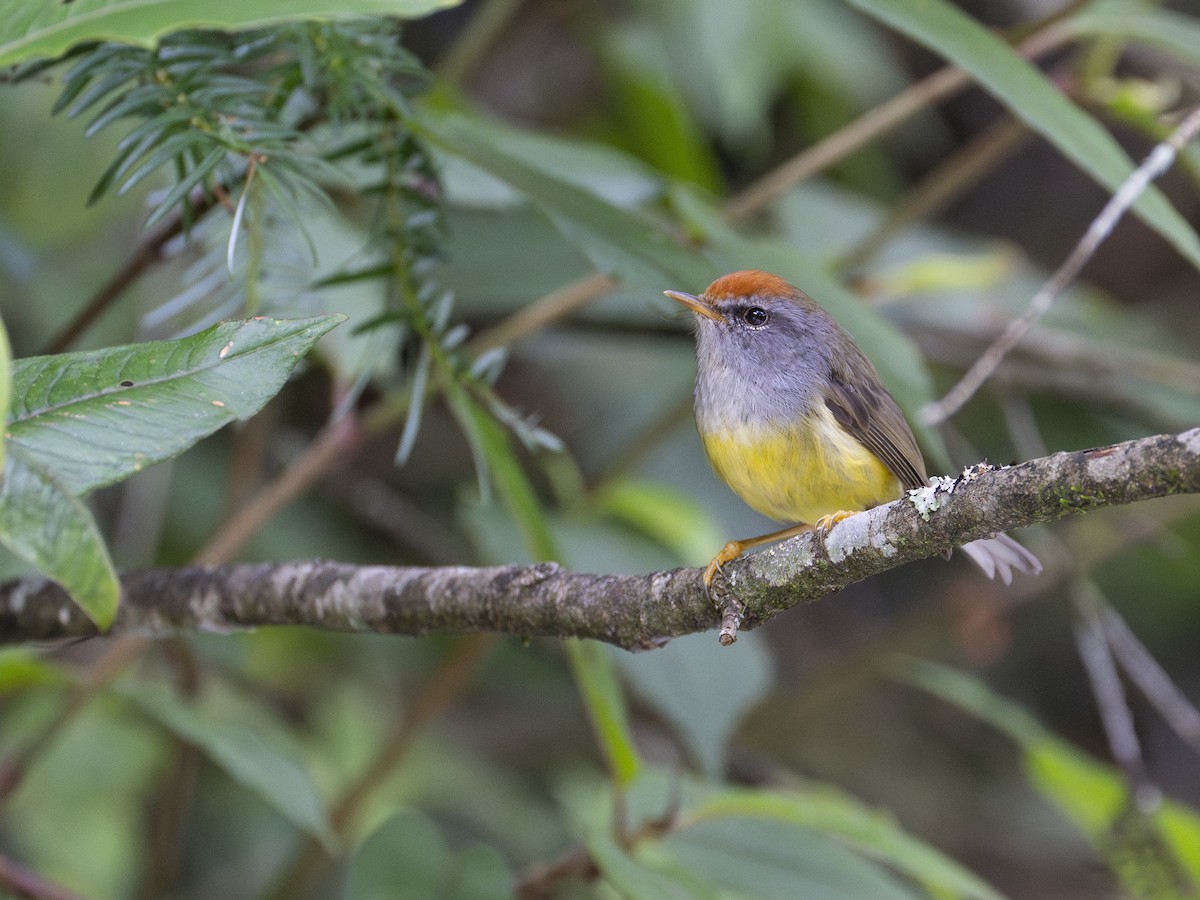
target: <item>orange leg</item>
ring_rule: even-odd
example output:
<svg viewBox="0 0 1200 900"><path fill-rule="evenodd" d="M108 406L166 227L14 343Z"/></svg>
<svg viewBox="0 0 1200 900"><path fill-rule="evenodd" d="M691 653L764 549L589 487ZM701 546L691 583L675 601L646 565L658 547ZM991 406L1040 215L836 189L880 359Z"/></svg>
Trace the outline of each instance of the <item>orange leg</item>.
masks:
<svg viewBox="0 0 1200 900"><path fill-rule="evenodd" d="M761 545L780 541L810 531L815 531L822 543L825 535L836 523L851 516L854 512L842 510L834 513L821 516L814 525L799 524L764 535L752 538L730 541L720 550L706 568L703 576L706 589L711 589L712 580L723 565L741 556L748 550Z"/></svg>

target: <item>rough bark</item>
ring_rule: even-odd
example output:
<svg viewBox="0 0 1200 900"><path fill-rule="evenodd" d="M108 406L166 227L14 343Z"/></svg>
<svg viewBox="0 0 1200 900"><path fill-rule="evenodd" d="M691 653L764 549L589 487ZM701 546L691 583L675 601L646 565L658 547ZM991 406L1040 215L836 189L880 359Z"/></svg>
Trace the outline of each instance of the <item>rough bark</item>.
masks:
<svg viewBox="0 0 1200 900"><path fill-rule="evenodd" d="M589 637L632 649L656 647L671 637L724 626L728 630L759 625L781 610L818 598L867 577L981 537L1094 509L1200 490L1200 432L1200 427L1177 435L1160 435L1089 450L1059 453L1012 467L975 466L955 479L935 479L933 487L840 522L821 543L808 534L729 563L716 605L705 593L699 569L678 569L628 577L570 572L553 563L485 568L360 566L326 560L155 570L123 576L123 601L111 633L155 636L276 625L301 625L340 631L409 634L491 631L523 636ZM0 584L0 642L41 641L93 635L97 631L57 584L37 577Z"/></svg>

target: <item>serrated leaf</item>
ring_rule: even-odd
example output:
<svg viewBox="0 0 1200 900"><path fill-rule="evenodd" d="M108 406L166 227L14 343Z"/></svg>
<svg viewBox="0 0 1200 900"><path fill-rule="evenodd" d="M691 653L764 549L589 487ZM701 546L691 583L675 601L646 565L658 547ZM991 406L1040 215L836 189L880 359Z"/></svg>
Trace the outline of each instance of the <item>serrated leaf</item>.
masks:
<svg viewBox="0 0 1200 900"><path fill-rule="evenodd" d="M255 792L292 824L333 850L337 841L332 831L320 797L297 748L282 728L273 722L268 711L250 703L218 685L211 684L201 697L190 702L152 686L130 684L119 691L146 715L183 740L195 746L238 783Z"/></svg>
<svg viewBox="0 0 1200 900"><path fill-rule="evenodd" d="M101 533L89 511L56 476L52 461L44 460L13 443L9 449L0 484L0 542L47 576L62 585L93 622L102 630L111 624L119 602L120 586Z"/></svg>
<svg viewBox="0 0 1200 900"><path fill-rule="evenodd" d="M184 339L126 345L103 350L19 359L14 366L12 409L8 429L11 450L47 469L64 491L78 497L178 454L227 423L255 414L279 389L312 344L346 317L331 315L296 320L254 319L220 324Z"/></svg>
<svg viewBox="0 0 1200 900"><path fill-rule="evenodd" d="M141 0L74 0L70 2L29 3L24 0L0 0L0 65L7 65L36 57L58 56L78 42L104 40L149 45L166 33L187 28L206 28L230 31L243 30L303 18L344 18L357 15L380 15L414 18L457 5L458 0L258 0L252 4L241 0L209 0L201 5L189 0L160 0L151 4Z"/></svg>
<svg viewBox="0 0 1200 900"><path fill-rule="evenodd" d="M967 71L979 84L1102 186L1114 192L1133 170L1132 164L1115 140L1092 116L1068 99L1052 82L1006 43L953 4L939 0L912 3L907 0L849 0L853 6L905 34ZM1137 201L1132 210L1196 266L1200 266L1200 237L1155 187L1150 187Z"/></svg>

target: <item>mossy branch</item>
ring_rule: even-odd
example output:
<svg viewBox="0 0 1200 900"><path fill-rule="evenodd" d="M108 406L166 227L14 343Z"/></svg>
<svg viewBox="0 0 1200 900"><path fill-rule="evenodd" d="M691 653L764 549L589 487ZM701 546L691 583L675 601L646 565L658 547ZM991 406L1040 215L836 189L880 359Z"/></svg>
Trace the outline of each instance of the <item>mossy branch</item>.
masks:
<svg viewBox="0 0 1200 900"><path fill-rule="evenodd" d="M1059 453L1007 468L973 467L956 480L940 479L935 497L905 498L842 521L827 535L823 547L808 534L729 563L718 609L705 593L699 569L678 569L634 576L575 573L552 563L485 568L361 566L323 560L155 570L123 576L123 601L111 633L155 636L278 625L303 625L337 631L407 634L491 631L521 636L590 637L631 649L655 647L675 636L716 628L733 615L741 627L755 627L779 612L900 565L994 533L1100 508L1200 490L1200 427L1180 434L1158 435L1101 448ZM95 628L57 585L39 577L0 584L0 642L42 641L94 635Z"/></svg>

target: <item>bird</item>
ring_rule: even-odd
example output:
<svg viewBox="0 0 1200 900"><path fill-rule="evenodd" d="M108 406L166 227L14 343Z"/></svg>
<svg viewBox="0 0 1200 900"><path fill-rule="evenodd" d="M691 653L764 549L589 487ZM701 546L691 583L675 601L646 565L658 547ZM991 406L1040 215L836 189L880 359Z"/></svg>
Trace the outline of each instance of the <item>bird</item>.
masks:
<svg viewBox="0 0 1200 900"><path fill-rule="evenodd" d="M750 508L789 526L769 534L727 542L704 570L704 583L708 591L721 567L752 548L815 529L821 540L838 521L928 485L926 465L909 423L872 365L847 332L817 302L779 276L758 270L739 270L716 279L699 296L669 289L664 294L694 313L697 368L694 401L697 428L712 469ZM987 576L1011 583L1013 570L1035 575L1043 569L1035 556L1005 533L963 545L962 550Z"/></svg>

